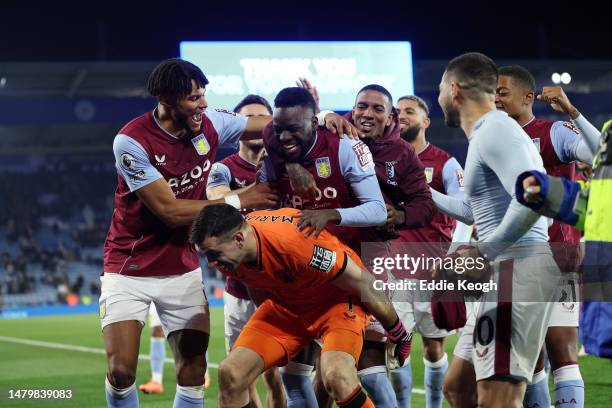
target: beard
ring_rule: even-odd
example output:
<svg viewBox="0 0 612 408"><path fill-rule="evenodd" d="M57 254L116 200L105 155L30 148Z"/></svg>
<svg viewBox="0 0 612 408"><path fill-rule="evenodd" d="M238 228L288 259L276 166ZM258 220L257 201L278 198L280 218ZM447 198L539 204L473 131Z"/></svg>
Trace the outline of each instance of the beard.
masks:
<svg viewBox="0 0 612 408"><path fill-rule="evenodd" d="M259 139L255 140L244 141L246 147L250 150L257 152L261 151L264 147L264 145L263 140Z"/></svg>
<svg viewBox="0 0 612 408"><path fill-rule="evenodd" d="M444 110L445 120L446 127L447 126L451 128L459 128L461 124L459 111L458 110L454 110L451 108L447 110L442 109Z"/></svg>
<svg viewBox="0 0 612 408"><path fill-rule="evenodd" d="M407 142L411 143L415 140L419 133L421 129L420 125L416 124L416 125L410 127L406 129L400 133L400 137Z"/></svg>

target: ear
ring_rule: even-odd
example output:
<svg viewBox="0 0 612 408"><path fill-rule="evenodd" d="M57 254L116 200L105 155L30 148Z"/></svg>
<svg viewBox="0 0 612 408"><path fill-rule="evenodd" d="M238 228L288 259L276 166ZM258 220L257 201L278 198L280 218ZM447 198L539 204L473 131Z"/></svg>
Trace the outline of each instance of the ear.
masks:
<svg viewBox="0 0 612 408"><path fill-rule="evenodd" d="M461 93L461 89L458 83L453 81L450 85L451 87L451 96L453 100L455 100L459 98Z"/></svg>
<svg viewBox="0 0 612 408"><path fill-rule="evenodd" d="M431 122L431 119L428 117L427 117L423 120L422 129L426 129L430 126Z"/></svg>
<svg viewBox="0 0 612 408"><path fill-rule="evenodd" d="M388 116L387 120L385 124L385 128L389 126L393 123L394 116L394 112L392 109L392 111Z"/></svg>
<svg viewBox="0 0 612 408"><path fill-rule="evenodd" d="M316 116L317 115L313 115L311 119L311 121L312 129L315 130L318 128L318 120Z"/></svg>
<svg viewBox="0 0 612 408"><path fill-rule="evenodd" d="M235 242L237 243L239 247L243 247L241 246L244 245L245 239L246 237L244 231L241 229L235 232L233 237Z"/></svg>
<svg viewBox="0 0 612 408"><path fill-rule="evenodd" d="M163 108L169 108L173 106L174 105L171 100L170 100L166 97L162 96L158 96L158 103L165 107Z"/></svg>
<svg viewBox="0 0 612 408"><path fill-rule="evenodd" d="M525 95L523 100L525 105L530 105L534 103L535 96L534 92L529 91L526 95Z"/></svg>

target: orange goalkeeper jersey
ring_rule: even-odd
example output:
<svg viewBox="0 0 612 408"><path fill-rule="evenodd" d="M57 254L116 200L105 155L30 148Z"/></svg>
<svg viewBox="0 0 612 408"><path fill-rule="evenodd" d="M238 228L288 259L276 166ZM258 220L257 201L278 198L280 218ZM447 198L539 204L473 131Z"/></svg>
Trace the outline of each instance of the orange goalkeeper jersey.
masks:
<svg viewBox="0 0 612 408"><path fill-rule="evenodd" d="M254 229L258 248L257 267L243 265L233 271L221 270L225 274L235 277L251 287L268 291L272 300L297 314L310 312L316 309L324 310L339 302L346 302L350 294L333 285L332 281L345 271L349 255L355 263L362 265L358 255L325 229L315 240L314 235L305 236L306 230L300 231L296 227L299 219L294 216L301 211L290 207L276 210L254 211L247 215L246 220Z"/></svg>

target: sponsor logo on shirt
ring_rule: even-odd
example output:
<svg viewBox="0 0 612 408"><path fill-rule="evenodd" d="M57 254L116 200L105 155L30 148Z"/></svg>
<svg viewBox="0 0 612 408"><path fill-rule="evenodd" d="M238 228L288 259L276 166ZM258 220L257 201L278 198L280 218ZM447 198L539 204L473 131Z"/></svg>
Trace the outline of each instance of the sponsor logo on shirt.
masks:
<svg viewBox="0 0 612 408"><path fill-rule="evenodd" d="M241 180L237 178L234 178L234 180L238 186L242 187L241 188L246 186L247 184L247 180Z"/></svg>
<svg viewBox="0 0 612 408"><path fill-rule="evenodd" d="M135 181L143 180L146 178L146 174L144 170L142 170L133 174L129 174L129 176L130 180Z"/></svg>
<svg viewBox="0 0 612 408"><path fill-rule="evenodd" d="M359 142L352 147L352 148L356 155L359 161L361 168L364 170L371 168L373 165L373 158L371 153L369 149L366 144L362 142Z"/></svg>
<svg viewBox="0 0 612 408"><path fill-rule="evenodd" d="M213 109L217 112L228 114L234 116L238 116L238 114L234 112L223 109L219 109L215 108L217 109Z"/></svg>
<svg viewBox="0 0 612 408"><path fill-rule="evenodd" d="M191 139L191 141L195 148L198 154L202 156L207 154L209 152L210 148L208 142L203 134L201 134Z"/></svg>
<svg viewBox="0 0 612 408"><path fill-rule="evenodd" d="M433 178L434 168L432 167L426 167L424 173L428 184L432 182Z"/></svg>
<svg viewBox="0 0 612 408"><path fill-rule="evenodd" d="M387 178L386 183L392 185L397 185L397 181L395 181L395 167L396 161L392 161L390 162L385 162L386 172Z"/></svg>
<svg viewBox="0 0 612 408"><path fill-rule="evenodd" d="M457 182L460 188L463 189L464 187L464 171L461 169L457 169L456 172Z"/></svg>
<svg viewBox="0 0 612 408"><path fill-rule="evenodd" d="M313 268L318 269L324 272L330 272L334 265L335 265L337 256L335 251L330 250L326 248L315 245L311 259L308 265Z"/></svg>
<svg viewBox="0 0 612 408"><path fill-rule="evenodd" d="M323 157L321 158L317 158L315 163L318 176L322 178L326 178L330 177L331 173L331 166L330 161L328 157Z"/></svg>
<svg viewBox="0 0 612 408"><path fill-rule="evenodd" d="M124 168L128 170L135 170L136 166L136 162L134 157L128 153L123 153L120 157L120 165Z"/></svg>
<svg viewBox="0 0 612 408"><path fill-rule="evenodd" d="M576 126L575 126L571 123L567 122L563 122L563 126L569 129L575 133L575 134L579 135L580 133Z"/></svg>
<svg viewBox="0 0 612 408"><path fill-rule="evenodd" d="M155 156L156 164L157 165L165 166L166 155L164 154L160 156L156 155L153 156Z"/></svg>
<svg viewBox="0 0 612 408"><path fill-rule="evenodd" d="M540 151L541 153L541 149L540 138L534 138L532 139L535 146L539 153Z"/></svg>

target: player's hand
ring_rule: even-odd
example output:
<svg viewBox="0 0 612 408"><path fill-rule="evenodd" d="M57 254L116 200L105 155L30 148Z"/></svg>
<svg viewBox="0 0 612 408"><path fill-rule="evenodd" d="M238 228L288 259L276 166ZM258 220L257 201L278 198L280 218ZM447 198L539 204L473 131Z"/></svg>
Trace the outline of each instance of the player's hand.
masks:
<svg viewBox="0 0 612 408"><path fill-rule="evenodd" d="M403 324L398 317L396 324L392 327L387 330L387 334L388 338L391 342L395 344L395 348L393 354L396 360L399 367L402 367L410 355L412 338L412 333L408 332Z"/></svg>
<svg viewBox="0 0 612 408"><path fill-rule="evenodd" d="M563 90L560 86L550 86L545 88L544 86L541 94L537 95L537 99L548 104L555 110L569 115L571 119L576 119L580 114L576 108L572 105L567 96Z"/></svg>
<svg viewBox="0 0 612 408"><path fill-rule="evenodd" d="M346 134L350 138L356 140L360 140L361 133L357 129L355 126L342 116L334 112L332 112L325 115L325 127L330 131L340 136Z"/></svg>
<svg viewBox="0 0 612 408"><path fill-rule="evenodd" d="M386 203L387 210L387 214L386 225L387 229L393 228L396 226L405 224L405 213L403 210L395 208L393 205Z"/></svg>
<svg viewBox="0 0 612 408"><path fill-rule="evenodd" d="M274 208L278 206L278 201L279 199L276 187L268 182L263 182L254 185L243 193L239 194L240 202L242 208Z"/></svg>
<svg viewBox="0 0 612 408"><path fill-rule="evenodd" d="M299 87L306 89L312 96L315 102L315 111L314 113L316 114L320 112L319 102L320 100L316 87L312 84L310 82L307 78L303 77L302 77L297 80L295 84Z"/></svg>
<svg viewBox="0 0 612 408"><path fill-rule="evenodd" d="M314 233L314 239L318 238L320 234L325 228L328 223L339 223L341 219L340 213L335 209L323 209L319 210L303 210L295 216L299 218L297 228L301 231L308 228L304 236L308 237Z"/></svg>
<svg viewBox="0 0 612 408"><path fill-rule="evenodd" d="M289 179L291 188L295 193L303 198L306 198L310 200L314 200L317 194L317 189L316 182L312 174L299 163L286 163L285 166Z"/></svg>
<svg viewBox="0 0 612 408"><path fill-rule="evenodd" d="M523 197L526 202L532 204L536 204L542 201L542 199L540 195L541 191L541 187L536 177L534 176L528 176L523 181L523 188L524 192Z"/></svg>

